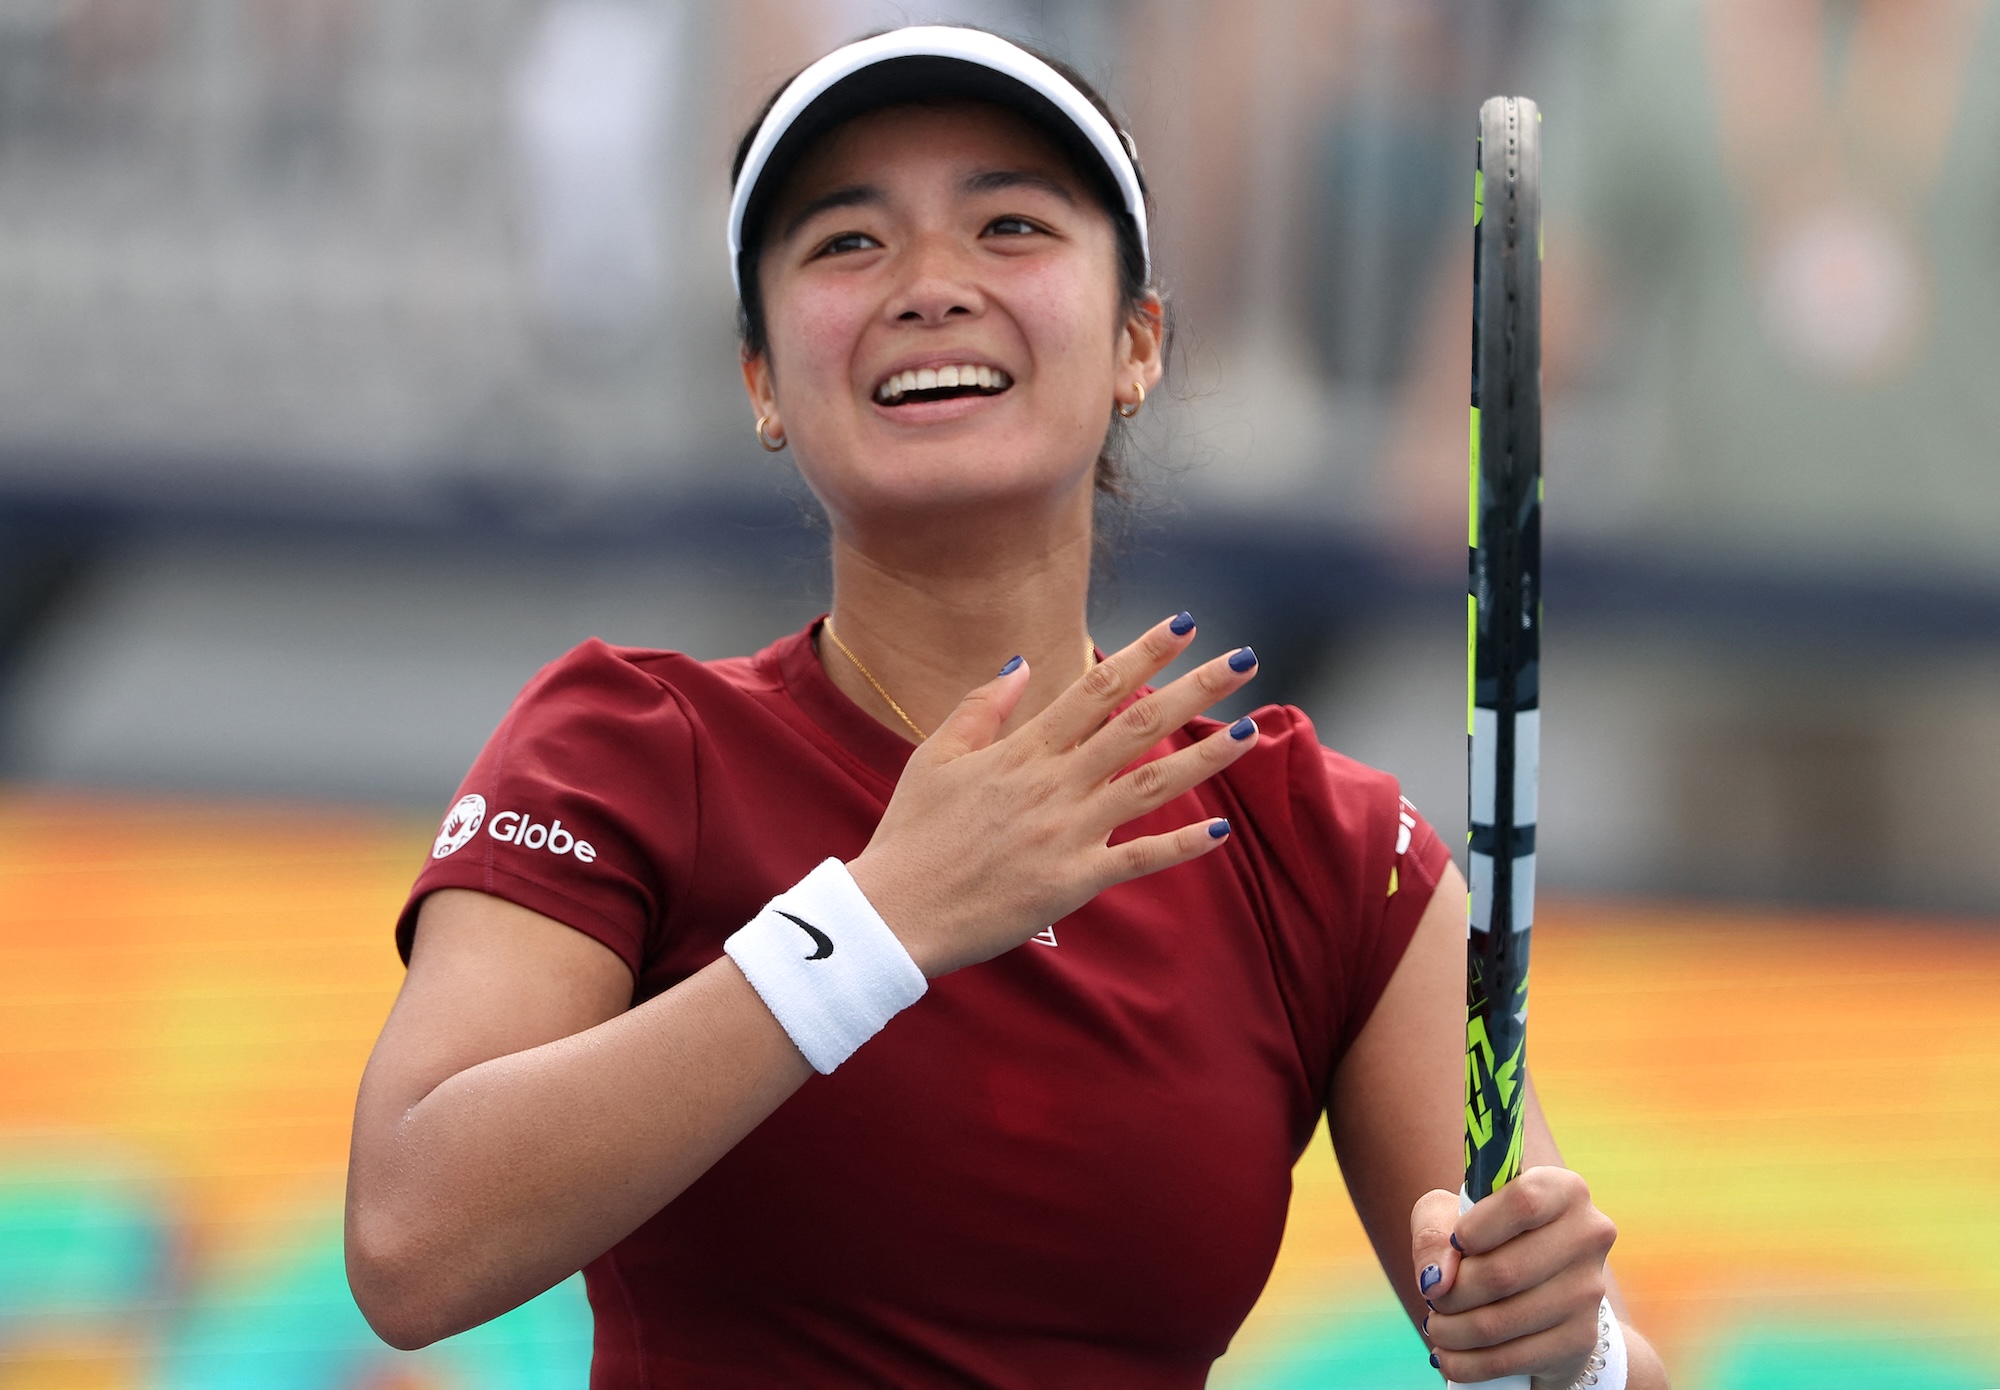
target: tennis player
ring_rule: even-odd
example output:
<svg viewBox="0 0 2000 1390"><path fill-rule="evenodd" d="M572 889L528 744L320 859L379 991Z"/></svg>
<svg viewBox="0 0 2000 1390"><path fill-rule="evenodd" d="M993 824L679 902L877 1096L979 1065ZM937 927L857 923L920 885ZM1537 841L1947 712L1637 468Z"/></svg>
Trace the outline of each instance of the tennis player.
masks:
<svg viewBox="0 0 2000 1390"><path fill-rule="evenodd" d="M1199 1387L1260 1293L1279 1247L1294 1163L1324 1113L1362 1220L1441 1370L1460 1382L1531 1371L1540 1390L1665 1386L1656 1356L1619 1321L1606 1256L1615 1235L1531 1104L1525 1175L1459 1214L1464 887L1442 844L1387 777L1323 748L1300 711L1274 707L1224 726L1201 715L1257 674L1249 648L1225 650L1156 690L1147 683L1203 637L1183 612L1101 660L1085 632L1095 496L1117 484L1107 437L1161 382L1165 320L1150 274L1146 194L1129 136L1074 74L981 30L915 26L845 46L776 95L740 148L728 233L742 309L744 376L760 440L790 453L832 522L833 612L754 656L713 662L586 642L530 682L468 775L397 926L409 975L360 1086L347 1203L347 1267L358 1304L386 1341L410 1349L479 1324L583 1269L596 1320L593 1386Z"/></svg>

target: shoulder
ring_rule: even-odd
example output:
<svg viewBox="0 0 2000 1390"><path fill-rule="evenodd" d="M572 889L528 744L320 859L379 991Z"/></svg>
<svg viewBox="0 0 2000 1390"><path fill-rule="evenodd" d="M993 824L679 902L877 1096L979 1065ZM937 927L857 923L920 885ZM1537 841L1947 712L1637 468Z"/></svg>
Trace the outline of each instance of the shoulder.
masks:
<svg viewBox="0 0 2000 1390"><path fill-rule="evenodd" d="M743 663L739 660L705 664L677 651L619 646L592 637L544 666L524 687L517 704L562 706L579 709L616 708L642 709L674 694L680 685L703 682L712 664L719 672Z"/></svg>
<svg viewBox="0 0 2000 1390"><path fill-rule="evenodd" d="M1266 816L1276 816L1299 831L1334 832L1344 836L1365 835L1371 827L1396 824L1400 794L1399 781L1391 774L1354 759L1322 744L1309 715L1294 706L1267 706L1253 712L1259 731L1259 746L1222 774L1245 800ZM1189 731L1198 738L1219 725L1204 719Z"/></svg>
<svg viewBox="0 0 2000 1390"><path fill-rule="evenodd" d="M659 733L684 733L707 710L755 697L756 688L764 682L751 658L734 658L705 662L676 651L617 646L592 637L542 668L520 691L501 729L540 733L559 731L573 735L593 727L633 731L649 728Z"/></svg>
<svg viewBox="0 0 2000 1390"><path fill-rule="evenodd" d="M675 898L674 887L690 880L701 813L700 730L722 718L731 701L743 703L756 676L749 660L705 663L676 652L620 647L592 638L546 665L527 683L472 765L399 921L398 938L406 960L418 909L426 894L443 887L466 888L507 899L578 929L611 947L637 975Z"/></svg>
<svg viewBox="0 0 2000 1390"><path fill-rule="evenodd" d="M760 716L755 662L741 658L705 663L680 652L616 646L593 637L546 665L524 686L478 756L466 784L486 794L562 788L646 818L664 812L689 813L697 798L705 747L735 729L752 725Z"/></svg>
<svg viewBox="0 0 2000 1390"><path fill-rule="evenodd" d="M1293 879L1301 893L1334 917L1373 907L1415 838L1421 845L1425 883L1433 882L1446 852L1407 800L1395 776L1323 745L1309 716L1292 706L1270 706L1254 711L1260 734L1258 747L1219 776L1248 823L1243 828L1265 848L1268 867ZM1198 737L1214 724L1201 720L1204 727L1189 730Z"/></svg>

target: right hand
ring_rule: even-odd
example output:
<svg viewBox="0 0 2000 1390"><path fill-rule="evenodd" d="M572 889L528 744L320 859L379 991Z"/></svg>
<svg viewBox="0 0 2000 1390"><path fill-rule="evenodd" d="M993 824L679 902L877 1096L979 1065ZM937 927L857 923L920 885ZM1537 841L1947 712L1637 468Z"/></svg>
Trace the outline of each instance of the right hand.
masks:
<svg viewBox="0 0 2000 1390"><path fill-rule="evenodd" d="M1089 670L1043 711L1003 738L999 734L1027 687L1026 663L967 694L946 722L913 753L870 844L849 866L856 883L931 979L1010 950L1109 887L1201 856L1227 842L1210 833L1214 818L1110 847L1106 842L1118 827L1161 806L1234 762L1258 742L1254 725L1239 739L1223 728L1196 744L1135 767L1131 765L1169 733L1248 682L1257 670L1232 671L1225 653L1111 717L1121 702L1186 649L1195 633L1174 634L1169 619Z"/></svg>

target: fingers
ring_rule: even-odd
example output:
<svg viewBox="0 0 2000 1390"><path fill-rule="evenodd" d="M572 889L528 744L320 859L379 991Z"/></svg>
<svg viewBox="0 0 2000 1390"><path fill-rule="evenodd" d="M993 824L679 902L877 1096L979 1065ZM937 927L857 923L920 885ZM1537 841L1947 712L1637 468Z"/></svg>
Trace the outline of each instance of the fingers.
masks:
<svg viewBox="0 0 2000 1390"><path fill-rule="evenodd" d="M1538 1166L1460 1215L1452 1195L1435 1191L1419 1201L1412 1215L1413 1249L1420 1264L1419 1281L1429 1306L1422 1331L1435 1350L1431 1361L1455 1382L1469 1383L1522 1372L1570 1384L1596 1345L1598 1308L1606 1288L1605 1258L1615 1238L1615 1226L1589 1202L1588 1188L1576 1174L1560 1168Z"/></svg>
<svg viewBox="0 0 2000 1390"><path fill-rule="evenodd" d="M1082 749L1095 775L1107 777L1145 752L1167 734L1246 684L1257 672L1255 652L1245 646L1211 660L1131 705L1088 739Z"/></svg>
<svg viewBox="0 0 2000 1390"><path fill-rule="evenodd" d="M1200 857L1225 843L1230 833L1228 820L1214 819L1194 823L1172 832L1134 839L1110 848L1106 853L1110 869L1103 886L1134 879Z"/></svg>
<svg viewBox="0 0 2000 1390"><path fill-rule="evenodd" d="M1096 664L1036 718L1041 737L1054 747L1065 748L1078 744L1095 731L1128 696L1182 653L1192 640L1194 625L1192 617L1183 612L1154 626L1132 643Z"/></svg>
<svg viewBox="0 0 2000 1390"><path fill-rule="evenodd" d="M1615 1228L1608 1218L1591 1208L1521 1235L1496 1250L1463 1257L1450 1296L1431 1300L1439 1310L1454 1313L1504 1299L1558 1278L1564 1270L1574 1267L1601 1268L1615 1238Z"/></svg>
<svg viewBox="0 0 2000 1390"><path fill-rule="evenodd" d="M969 692L925 743L934 756L949 758L987 747L995 740L1027 689L1030 669L1024 659L1016 656L993 679Z"/></svg>
<svg viewBox="0 0 2000 1390"><path fill-rule="evenodd" d="M1497 1346L1555 1328L1574 1318L1589 1321L1595 1341L1595 1316L1606 1287L1601 1267L1577 1266L1559 1271L1555 1276L1511 1296L1456 1312L1435 1306L1424 1321L1423 1333L1436 1349L1475 1350ZM1460 1267L1458 1292L1463 1293L1470 1279L1473 1262L1468 1260Z"/></svg>
<svg viewBox="0 0 2000 1390"><path fill-rule="evenodd" d="M1115 823L1122 825L1160 806L1223 770L1249 751L1257 742L1259 730L1254 720L1246 716L1192 745L1167 756L1142 763L1111 783L1109 809Z"/></svg>
<svg viewBox="0 0 2000 1390"><path fill-rule="evenodd" d="M1516 1374L1545 1376L1558 1385L1574 1383L1595 1347L1597 1334L1596 1309L1594 1303L1586 1316L1581 1314L1565 1319L1556 1326L1495 1345L1473 1350L1454 1350L1434 1343L1433 1363L1454 1383L1471 1384ZM1432 1314L1431 1326L1434 1331L1441 1320Z"/></svg>
<svg viewBox="0 0 2000 1390"><path fill-rule="evenodd" d="M1589 1189L1580 1175L1562 1168L1537 1167L1524 1170L1516 1179L1473 1206L1456 1225L1460 1248L1469 1255L1494 1249L1526 1231L1551 1223L1573 1208L1589 1205Z"/></svg>
<svg viewBox="0 0 2000 1390"><path fill-rule="evenodd" d="M1452 1314L1500 1300L1555 1278L1564 1268L1584 1264L1600 1269L1616 1238L1615 1224L1589 1202L1588 1188L1581 1176L1559 1167L1533 1167L1456 1219L1456 1237L1464 1258L1450 1291L1431 1297L1435 1308Z"/></svg>
<svg viewBox="0 0 2000 1390"><path fill-rule="evenodd" d="M1458 1211L1458 1195L1442 1190L1433 1190L1418 1199L1412 1210L1411 1223L1413 1268L1420 1294L1429 1302L1445 1297L1454 1287L1460 1256L1450 1242Z"/></svg>

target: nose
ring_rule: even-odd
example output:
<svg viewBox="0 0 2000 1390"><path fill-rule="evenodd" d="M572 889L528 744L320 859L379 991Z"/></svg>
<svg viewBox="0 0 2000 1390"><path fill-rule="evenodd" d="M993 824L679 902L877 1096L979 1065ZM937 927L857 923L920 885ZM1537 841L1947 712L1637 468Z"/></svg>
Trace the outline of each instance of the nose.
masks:
<svg viewBox="0 0 2000 1390"><path fill-rule="evenodd" d="M971 273L970 257L949 235L924 235L912 241L903 259L903 274L885 305L889 317L900 323L932 325L980 315L984 308L984 297Z"/></svg>

